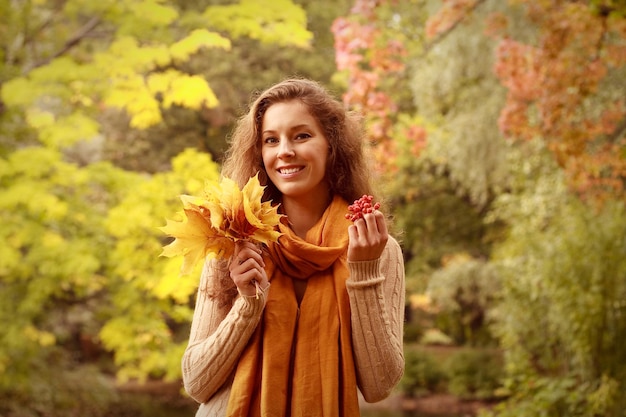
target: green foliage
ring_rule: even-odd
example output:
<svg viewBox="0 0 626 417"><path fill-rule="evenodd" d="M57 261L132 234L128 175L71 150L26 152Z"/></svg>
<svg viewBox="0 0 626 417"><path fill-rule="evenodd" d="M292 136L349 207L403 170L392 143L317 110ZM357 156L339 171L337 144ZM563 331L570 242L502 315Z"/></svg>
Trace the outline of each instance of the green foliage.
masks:
<svg viewBox="0 0 626 417"><path fill-rule="evenodd" d="M452 180L449 167L430 145L417 158L413 157L408 147L410 143L403 143L397 163L399 170L384 177L385 194L389 196L394 216L395 227L402 232L402 238L407 274L407 286L411 292L423 292L427 289L432 272L441 267L444 260L452 254L467 253L473 257L480 259L488 255L492 243L492 236L497 234L500 225L494 222L488 225L483 222L483 208L475 204L468 198L465 190Z"/></svg>
<svg viewBox="0 0 626 417"><path fill-rule="evenodd" d="M438 310L437 321L437 326L443 331L454 338L455 342L460 345L470 344L476 346L483 346L494 343L488 329L489 310L497 299L500 288L500 282L494 266L486 261L472 258L466 254L459 254L448 257L443 268L439 269L432 274L427 291Z"/></svg>
<svg viewBox="0 0 626 417"><path fill-rule="evenodd" d="M430 346L428 345L437 346L451 346L455 345L455 341L449 336L437 328L431 328L424 331L422 336L419 341L423 345ZM440 316L438 313L438 317Z"/></svg>
<svg viewBox="0 0 626 417"><path fill-rule="evenodd" d="M497 398L504 372L500 352L493 350L460 348L444 349L437 352L437 348L427 349L415 344L407 344L405 348L405 371L399 386L403 394L410 397L416 397L441 392L446 392L466 400L478 399L487 400Z"/></svg>
<svg viewBox="0 0 626 417"><path fill-rule="evenodd" d="M623 404L620 403L623 391L620 391L619 382L605 376L597 383L581 382L578 378L566 377L559 378L541 377L519 379L519 385L508 400L495 406L491 411L482 413L480 417L511 417L520 415L557 417L566 416L623 416Z"/></svg>
<svg viewBox="0 0 626 417"><path fill-rule="evenodd" d="M44 47L26 49L34 51L53 50L53 54L36 53L23 55L15 64L22 66L22 76L3 80L0 98L9 107L21 108L29 116L25 119L34 130L48 129L39 136L65 139L54 141L59 146L65 146L81 139L91 139L98 131L98 124L91 123L89 130L75 131L76 115L93 120L104 106L122 109L128 114L130 127L144 129L163 122L163 111L175 106L197 110L214 108L218 103L217 97L206 79L200 74L189 73L181 68L193 57L208 49L231 49L230 40L217 33L220 28L219 22L227 22L229 28L247 27L247 31L236 34L284 45L305 46L310 40L311 34L306 28L306 17L303 10L289 1L273 2L268 8L251 1L231 6L210 6L203 11L193 10L182 11L169 2L141 1L111 2L95 5L83 0L74 0L65 5L64 11L47 20L49 4L31 8L11 5L13 12L31 20L33 27L40 26L43 34L51 36ZM101 26L108 35L87 43L86 37ZM9 33L5 43L34 42L34 38L20 41L18 33ZM60 41L67 37L66 27L76 30L75 36L64 45ZM262 17L262 25L250 25L253 16L255 21ZM213 17L217 24L212 31L207 29Z"/></svg>
<svg viewBox="0 0 626 417"><path fill-rule="evenodd" d="M453 33L425 46L427 52L413 59L410 86L413 96L414 104L421 117L436 125L439 129L429 130L428 145L438 164L444 166L450 181L474 204L482 208L488 206L495 192L502 187L506 180L507 170L503 162L508 148L497 129L497 123L499 112L504 102L505 91L493 75L493 55L487 51L493 50L495 44L494 40L484 36L485 18L492 12L512 13L507 3L497 0L490 0L483 3L464 24L458 25Z"/></svg>
<svg viewBox="0 0 626 417"><path fill-rule="evenodd" d="M436 360L431 354L417 347L408 345L405 351L405 370L400 384L400 388L403 394L410 397L415 397L430 393L438 392L445 388L447 382L446 375L441 362Z"/></svg>
<svg viewBox="0 0 626 417"><path fill-rule="evenodd" d="M79 417L83 416L102 417L109 415L107 411L118 398L113 382L101 373L99 369L94 366L87 366L71 367L64 363L42 363L38 361L31 364L31 369L34 376L31 381L29 395L13 389L0 391L0 414L9 417L13 416L32 417L42 416L59 417Z"/></svg>
<svg viewBox="0 0 626 417"><path fill-rule="evenodd" d="M623 203L609 202L601 209L595 210L585 205L567 192L563 178L539 146L535 144L519 151L528 152L513 165L516 180L512 184L513 194L503 194L497 201L494 216L504 216L510 219L509 237L497 250L495 257L503 276L503 294L496 311L497 323L495 328L506 351L507 387L513 396L502 415L519 415L580 416L593 415L592 410L602 409L605 416L618 416L624 405L622 382L626 375L626 353L623 348L626 338L626 324L623 301L626 294L626 247L623 240L626 235L626 209Z"/></svg>
<svg viewBox="0 0 626 417"><path fill-rule="evenodd" d="M501 384L503 373L502 361L497 352L493 352L484 350L463 350L455 353L446 360L446 371L448 375L448 391L462 399L492 399L496 397L496 393Z"/></svg>

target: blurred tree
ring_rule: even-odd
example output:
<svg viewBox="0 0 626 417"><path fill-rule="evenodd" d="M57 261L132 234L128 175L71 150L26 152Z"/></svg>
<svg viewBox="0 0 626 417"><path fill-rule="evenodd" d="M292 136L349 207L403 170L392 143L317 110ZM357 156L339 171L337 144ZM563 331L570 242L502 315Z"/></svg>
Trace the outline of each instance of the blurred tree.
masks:
<svg viewBox="0 0 626 417"><path fill-rule="evenodd" d="M493 414L499 416L622 416L625 405L626 353L623 348L626 338L625 304L626 294L626 209L622 200L608 200L601 210L590 208L569 192L564 174L550 158L549 152L541 142L536 140L519 150L520 154L510 159L513 176L510 193L504 193L497 198L490 219L504 218L510 226L507 239L498 246L493 255L493 264L502 276L502 293L494 311L494 329L505 352L507 376L505 387L509 397L505 403L495 408Z"/></svg>
<svg viewBox="0 0 626 417"><path fill-rule="evenodd" d="M471 200L468 191L452 178L451 168L444 157L436 152L438 148L433 142L436 135L436 128L429 126L428 131L429 144L417 157L411 152L412 140L399 136L395 141L398 151L398 157L393 161L398 169L387 175L383 175L385 193L393 210L394 224L400 234L407 271L407 286L410 291L422 293L428 290L433 272L441 268L445 259L451 255L463 253L479 260L487 259L493 243L498 236L498 230L502 227L497 223L485 224L483 219L490 206L480 206Z"/></svg>
<svg viewBox="0 0 626 417"><path fill-rule="evenodd" d="M203 49L231 49L230 35L254 37L263 42L305 46L311 41L303 9L287 0L276 2L260 11L256 2L198 8L155 0L30 2L0 0L0 236L5 243L0 250L0 318L4 324L0 331L0 415L106 415L107 401L113 400L112 385L101 378L101 371L111 370L123 378L176 378L180 371L179 360L186 341L197 278L179 278L180 261L157 258L165 238L156 228L180 208L179 194L199 192L204 180L218 177L219 166L209 155L174 146L169 149L172 169L154 176L124 170L106 160L110 132L153 130L174 113L189 109L198 114L217 105L217 97L204 75L191 72L188 65ZM252 13L259 18L260 26L245 24L246 32L230 34L216 22L214 31L206 29L211 19L230 21L232 30L240 30ZM86 366L87 362L105 358L99 344L114 352L115 368ZM76 375L84 375L102 395L78 384Z"/></svg>
<svg viewBox="0 0 626 417"><path fill-rule="evenodd" d="M395 167L390 176L381 176L389 193L396 222L404 232L403 243L407 262L407 278L410 289L428 290L448 317L457 314L460 325L474 316L492 318L497 338L506 350L508 401L494 411L498 415L600 415L617 416L623 409L624 351L618 347L624 338L624 241L623 171L624 156L623 104L624 92L624 2L510 1L452 1L380 2L382 8L392 8L387 17L404 8L420 9L400 16L423 17L427 38L411 38L402 43L407 53L402 74L411 73L410 83L404 84L406 77L377 70L368 78L395 103L399 93L379 80L388 75L412 92L414 107L404 106L404 114L394 113L395 107L387 107L385 117L392 122L385 131L395 152L387 154L387 166ZM355 46L358 56L345 55L346 60L355 59L360 69L369 68L361 58L376 49L376 43L348 29L343 44ZM392 34L395 26L374 13L377 29ZM572 189L587 200L604 203L592 209L570 194ZM470 254L463 263L445 263L445 259L458 259L464 253ZM359 107L379 118L375 105ZM502 140L507 136L523 138L530 142ZM358 81L346 85L360 93ZM420 145L418 153L411 153L416 138Z"/></svg>
<svg viewBox="0 0 626 417"><path fill-rule="evenodd" d="M105 163L96 163L83 168L64 162L62 154L57 150L41 147L25 147L0 160L0 236L5 243L0 250L0 318L3 324L0 336L0 410L3 414L13 408L12 415L24 415L24 408L33 410L61 408L70 395L62 389L65 377L77 372L84 372L86 381L95 378L82 365L91 354L90 349L97 337L99 321L97 317L109 282L105 272L109 253L115 243L103 228L107 208L118 201L117 193L134 185L136 178ZM74 397L77 403L89 403L87 399ZM75 394L89 394L82 390L76 390Z"/></svg>
<svg viewBox="0 0 626 417"><path fill-rule="evenodd" d="M218 105L217 98L198 67L190 62L201 62L213 66L217 61L209 57L202 62L204 52L212 50L232 50L228 30L234 30L236 36L242 36L235 20L225 29L223 22L239 13L243 22L253 13L263 22L254 36L256 44L268 45L278 38L281 47L292 46L303 47L310 44L311 32L305 29L306 17L304 10L288 1L274 2L258 11L254 2L226 6L209 4L206 9L178 8L176 3L157 3L152 0L82 6L77 0L57 6L41 6L30 12L28 7L13 6L7 18L19 21L20 14L29 19L28 31L42 20L39 37L24 36L17 25L14 33L7 31L6 45L21 47L22 36L28 39L22 49L35 51L21 58L29 62L8 61L23 76L4 83L2 100L13 107L29 105L43 92L62 101L65 107L54 104L55 112L39 108L27 111L27 122L36 124L39 130L52 130L63 122L91 131L76 131L88 139L97 125L86 123L87 118L104 118L105 134L117 140L104 142L106 157L116 163L134 143L121 140L132 127L148 128L151 136L163 130L161 142L145 143L131 154L130 168L144 170L140 163L147 155L160 156L157 163L147 166L151 172L167 168L169 159L189 145L196 147L203 143L208 121L199 116ZM186 128L180 134L164 128L161 121L172 111L168 121L176 129ZM70 40L65 41L64 31L76 31ZM153 149L165 148L168 152L162 156ZM56 51L52 57L38 51ZM143 14L141 24L136 23L138 13ZM52 61L41 69L37 67L48 61ZM183 109L192 109L191 115ZM228 60L227 65L237 61Z"/></svg>
<svg viewBox="0 0 626 417"><path fill-rule="evenodd" d="M452 338L459 345L483 346L496 345L496 340L489 330L490 318L490 312L495 302L499 299L500 287L500 282L496 267L484 259L476 259L467 254L448 255L442 262L442 267L433 273L428 291L433 303L440 309L436 319L436 326Z"/></svg>
<svg viewBox="0 0 626 417"><path fill-rule="evenodd" d="M356 0L350 12L350 16L336 19L332 27L335 38L336 61L339 72L335 79L341 79L347 90L343 97L344 103L364 115L366 126L366 140L371 147L379 171L388 170L393 166L392 162L396 155L396 151L393 140L394 125L404 122L409 122L407 128L412 125L410 118L401 116L406 111L410 114L411 108L401 108L402 92L404 91L405 61L408 51L406 46L407 34L402 20L421 19L419 11L403 8L404 14L394 8L386 1L366 1ZM423 143L416 139L414 148L416 155Z"/></svg>
<svg viewBox="0 0 626 417"><path fill-rule="evenodd" d="M622 344L626 335L623 308L626 249L623 238L626 232L624 209L624 88L626 21L622 2L515 1L505 5L506 9L484 19L486 29L497 43L494 71L508 91L498 122L499 129L506 135L529 142L510 147L502 161L508 173L491 203L487 219L508 225L491 256L493 265L501 276L501 298L492 311L497 334L506 354L508 400L489 414L501 416L557 416L622 415L625 372ZM435 14L426 27L434 45L447 42L491 8L490 1L445 1L440 13ZM603 203L587 205L583 202Z"/></svg>
<svg viewBox="0 0 626 417"><path fill-rule="evenodd" d="M407 268L407 287L414 292L425 292L432 271L440 268L444 257L457 253L469 253L478 259L487 257L497 224L485 226L482 219L497 188L502 184L505 170L500 161L506 150L500 136L493 128L504 95L493 76L489 59L479 60L474 59L488 44L474 26L435 45L428 44L422 29L433 10L433 1L375 2L356 1L353 11L358 14L335 21L334 29L337 40L337 60L348 89L344 101L364 113L368 124L369 142L378 163L380 183L393 211L395 224L400 231Z"/></svg>
<svg viewBox="0 0 626 417"><path fill-rule="evenodd" d="M181 259L156 258L166 241L163 235L156 227L164 225L165 219L182 210L182 205L178 197L182 193L198 196L202 191L205 181L217 181L219 176L219 166L206 154L201 154L192 149L187 149L172 160L172 171L160 173L136 182L133 188L125 190L119 203L109 209L104 224L108 235L115 239L108 256L106 306L102 314L106 321L99 335L105 347L114 353L115 363L119 369L118 376L125 380L131 378L143 379L149 377L173 380L180 376L180 359L188 340L188 327L193 313L192 302L197 288L200 265L191 276L180 277Z"/></svg>
<svg viewBox="0 0 626 417"><path fill-rule="evenodd" d="M301 76L316 79L330 86L332 74L335 70L334 59L333 39L329 29L333 19L347 10L349 0L330 2L304 1L295 2L306 12L306 24L313 36L306 48L296 45L270 43L256 38L240 37L231 40L231 49L206 48L199 51L180 67L187 73L198 74L211 81L211 87L219 99L218 105L211 108L205 107L199 110L175 107L162 111L164 122L145 130L127 130L127 116L119 111L107 111L106 135L108 139L104 145L103 156L126 169L154 172L168 169L171 157L187 147L193 147L210 153L215 161L220 161L227 144L227 139L237 118L242 115L253 94L284 78L291 76ZM217 27L209 18L205 27L228 36L228 28ZM204 1L207 6L234 2Z"/></svg>
<svg viewBox="0 0 626 417"><path fill-rule="evenodd" d="M486 208L495 194L505 184L507 172L504 163L507 146L500 133L494 128L505 99L505 91L499 84L493 73L494 58L492 52L496 44L493 40L484 36L485 19L493 13L505 13L515 19L516 9L509 10L504 2L482 1L480 9L474 10L464 23L455 27L453 33L434 39L427 39L423 54L411 63L412 75L410 86L419 114L440 128L429 131L429 144L440 163L448 167L450 177L477 207ZM435 14L427 20L426 25L431 24Z"/></svg>
<svg viewBox="0 0 626 417"><path fill-rule="evenodd" d="M491 14L486 25L487 33L497 40L495 71L500 81L508 90L506 101L499 118L499 128L505 135L519 139L529 140L540 137L545 141L560 166L566 170L572 188L584 197L602 201L615 195L623 197L626 172L626 110L624 78L626 74L626 5L619 1L594 1L572 2L553 0L539 3L525 0L508 2L521 8L532 31L519 31L519 26L503 13ZM427 32L432 37L445 34L451 29L472 18L485 1L464 0L460 1L444 1L444 6L428 23Z"/></svg>
<svg viewBox="0 0 626 417"><path fill-rule="evenodd" d="M505 92L493 74L493 40L484 36L484 18L495 12L505 13L514 17L516 13L500 1L481 2L481 7L446 36L428 38L425 31L421 49L408 62L411 76L407 86L411 92L416 113L420 116L428 145L419 157L409 162L399 157L399 164L406 167L394 178L399 179L397 213L407 236L407 270L416 276L422 284L418 288L427 294L439 310L434 324L460 344L491 344L494 340L487 327L490 310L499 287L498 276L488 261L493 247L502 238L503 222L485 223L484 218L489 211L494 198L506 188L508 173L506 157L512 145L506 142L496 128L498 115L504 103ZM438 2L426 1L422 6L426 15L423 27L433 18ZM451 259L464 259L462 263L450 262Z"/></svg>

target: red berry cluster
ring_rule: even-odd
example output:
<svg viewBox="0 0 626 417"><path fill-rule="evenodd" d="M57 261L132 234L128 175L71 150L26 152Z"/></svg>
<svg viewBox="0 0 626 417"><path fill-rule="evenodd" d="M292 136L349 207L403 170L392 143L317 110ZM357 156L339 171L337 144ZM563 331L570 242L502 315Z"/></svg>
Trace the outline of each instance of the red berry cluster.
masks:
<svg viewBox="0 0 626 417"><path fill-rule="evenodd" d="M376 202L377 203L372 204L373 196L369 195L363 195L362 197L354 201L354 203L348 207L349 214L348 212L345 216L345 218L353 222L363 217L363 214L370 213L380 208L380 203Z"/></svg>

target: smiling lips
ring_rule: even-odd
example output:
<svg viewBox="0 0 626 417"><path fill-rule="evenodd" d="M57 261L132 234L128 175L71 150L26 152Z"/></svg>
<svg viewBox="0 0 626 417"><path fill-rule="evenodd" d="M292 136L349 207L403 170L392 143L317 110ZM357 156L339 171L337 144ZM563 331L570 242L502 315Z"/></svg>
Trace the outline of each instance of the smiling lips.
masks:
<svg viewBox="0 0 626 417"><path fill-rule="evenodd" d="M294 174L302 170L304 168L300 167L287 167L285 168L280 168L277 170L280 174L287 175Z"/></svg>

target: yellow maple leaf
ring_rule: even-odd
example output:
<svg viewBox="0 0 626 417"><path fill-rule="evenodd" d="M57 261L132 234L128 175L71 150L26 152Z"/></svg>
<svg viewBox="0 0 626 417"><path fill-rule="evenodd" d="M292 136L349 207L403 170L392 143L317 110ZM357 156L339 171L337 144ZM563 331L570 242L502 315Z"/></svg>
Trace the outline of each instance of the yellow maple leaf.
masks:
<svg viewBox="0 0 626 417"><path fill-rule="evenodd" d="M277 208L272 206L270 202L263 202L261 200L265 187L261 187L257 174L249 180L242 190L244 211L246 219L249 223L255 229L251 236L251 239L266 244L277 240L281 233L276 228L282 216L277 212Z"/></svg>
<svg viewBox="0 0 626 417"><path fill-rule="evenodd" d="M196 196L182 195L185 219L181 222L167 221L167 225L159 229L175 238L173 242L163 248L161 255L169 257L183 255L183 266L180 274L188 274L197 263L211 253L219 257L228 258L233 254L235 241L244 240L265 244L277 240L280 235L276 227L283 215L278 214L277 207L261 200L265 188L260 185L258 174L249 180L242 190L230 178L223 178L220 183L206 183L205 188L205 195L201 197Z"/></svg>
<svg viewBox="0 0 626 417"><path fill-rule="evenodd" d="M174 241L164 247L161 256L171 257L183 255L183 264L181 268L181 275L189 274L197 263L205 258L208 254L212 252L219 256L221 250L220 246L228 245L228 241L219 235L211 226L199 210L189 209L184 210L185 219L181 222L173 221L166 219L166 226L158 228L170 236L176 237Z"/></svg>
<svg viewBox="0 0 626 417"><path fill-rule="evenodd" d="M235 182L226 177L218 184L208 184L206 188L206 205L211 213L211 223L213 227L221 231L225 236L235 240L249 240L266 244L277 239L281 235L276 229L282 215L277 213L277 207L273 207L270 202L262 202L261 198L265 187L261 186L257 176L251 177L241 191Z"/></svg>

